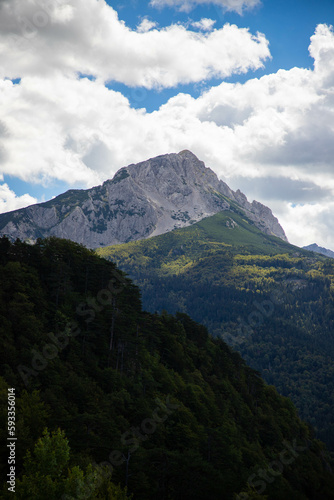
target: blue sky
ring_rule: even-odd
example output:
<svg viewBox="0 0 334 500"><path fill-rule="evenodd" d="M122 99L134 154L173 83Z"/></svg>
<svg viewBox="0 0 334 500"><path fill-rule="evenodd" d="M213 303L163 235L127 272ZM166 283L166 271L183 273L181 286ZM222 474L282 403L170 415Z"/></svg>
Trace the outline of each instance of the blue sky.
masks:
<svg viewBox="0 0 334 500"><path fill-rule="evenodd" d="M239 27L249 28L252 33L259 31L265 34L270 44L271 60L266 61L265 66L256 71L242 75L233 75L225 80L231 82L245 82L248 78L258 77L275 72L281 69L289 69L295 67L312 67L313 61L308 52L309 41L314 31L316 25L326 23L330 24L334 23L334 2L330 0L263 0L260 4L252 9L244 11L243 15L229 11L224 11L221 7L214 5L198 6L190 12L180 12L170 7L157 9L149 5L147 1L116 2L109 1L108 5L115 6L120 18L129 26L135 30L143 16L156 22L162 27L178 22L185 23L189 22L189 18L194 21L198 21L203 18L209 18L216 21L215 28L221 27L226 23L235 24ZM166 89L158 92L144 90L138 91L119 84L115 83L109 87L121 91L127 96L134 107L145 107L149 112L156 109L177 92L187 92L197 97L201 91L201 86L195 85L180 86L176 89ZM212 80L204 83L208 85L218 85L221 80Z"/></svg>
<svg viewBox="0 0 334 500"><path fill-rule="evenodd" d="M334 2L330 0L187 0L116 1L94 0L4 0L0 6L0 211L4 212L49 199L71 188L89 188L111 178L120 167L160 154L190 149L234 189L240 188L250 200L256 199L269 206L282 223L291 242L302 245L314 242L334 249L334 174L333 170L334 100Z"/></svg>

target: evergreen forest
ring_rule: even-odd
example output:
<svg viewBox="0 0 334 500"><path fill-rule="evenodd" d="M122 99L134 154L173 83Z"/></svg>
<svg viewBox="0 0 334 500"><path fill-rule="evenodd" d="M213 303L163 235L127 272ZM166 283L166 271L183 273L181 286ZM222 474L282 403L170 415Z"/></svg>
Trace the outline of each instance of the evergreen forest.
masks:
<svg viewBox="0 0 334 500"><path fill-rule="evenodd" d="M146 240L98 249L98 254L116 262L118 266L128 274L141 289L144 308L152 312L165 310L173 314L178 311L187 314L207 327L212 336L224 339L233 349L238 351L246 362L260 373L266 382L275 386L279 393L290 398L296 406L301 417L315 428L317 437L326 443L329 449L334 451L334 260L299 248L272 236L263 234L252 222L240 213L221 212L194 225Z"/></svg>
<svg viewBox="0 0 334 500"><path fill-rule="evenodd" d="M215 336L184 312L148 312L142 309L141 293L138 287L112 263L76 243L55 238L41 239L31 246L18 240L13 244L4 236L0 241L0 286L1 369L0 377L2 478L8 474L7 421L8 391L15 389L16 483L14 493L8 490L8 483L4 479L1 497L29 500L89 499L140 500L268 499L319 500L334 498L334 480L330 455L323 443L316 438L312 426L300 419L293 403L268 384L215 331ZM248 285L239 295L251 309L254 282L250 276ZM310 279L319 292L324 279L316 276ZM298 273L297 264L293 260L294 268L286 266L286 273ZM256 261L251 264L265 270L269 268ZM218 265L214 252L212 265ZM265 293L255 291L261 300Z"/></svg>

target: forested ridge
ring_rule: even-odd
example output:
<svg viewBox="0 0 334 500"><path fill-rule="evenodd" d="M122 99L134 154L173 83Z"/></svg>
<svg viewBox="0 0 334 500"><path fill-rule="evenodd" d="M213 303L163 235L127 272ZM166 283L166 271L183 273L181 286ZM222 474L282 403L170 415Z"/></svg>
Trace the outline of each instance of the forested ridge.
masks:
<svg viewBox="0 0 334 500"><path fill-rule="evenodd" d="M313 425L317 435L334 452L334 260L301 249L276 238L262 234L244 215L221 212L190 227L181 229L150 239L116 246L98 249L99 254L116 262L141 288L144 308L153 312L165 309L171 313L182 311L205 325L213 336L221 337L239 352L249 365L258 370L267 382L276 386L280 393L291 398L296 405L302 418Z"/></svg>
<svg viewBox="0 0 334 500"><path fill-rule="evenodd" d="M0 381L2 477L7 473L6 425L8 388L16 389L16 469L17 477L15 494L7 491L8 484L4 483L2 498L35 499L83 498L138 499L282 499L333 499L334 484L329 455L322 443L314 438L312 429L300 420L291 401L263 382L258 373L247 366L238 353L230 349L222 339L210 336L205 328L185 314L149 313L142 310L139 289L113 265L78 244L53 238L39 241L33 246L18 241L13 243L2 237L0 244L1 377Z"/></svg>

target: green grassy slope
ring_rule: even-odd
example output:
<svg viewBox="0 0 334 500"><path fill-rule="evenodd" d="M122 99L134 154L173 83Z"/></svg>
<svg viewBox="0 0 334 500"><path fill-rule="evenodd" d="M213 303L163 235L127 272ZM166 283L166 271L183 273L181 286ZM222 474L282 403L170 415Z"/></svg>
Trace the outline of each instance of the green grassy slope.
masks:
<svg viewBox="0 0 334 500"><path fill-rule="evenodd" d="M314 425L319 436L334 450L334 362L334 302L333 297L334 261L291 245L275 237L264 235L249 220L236 213L222 212L189 227L146 240L97 250L100 255L115 262L141 287L144 307L152 311L165 309L170 312L181 311L190 315L197 321L204 323L212 334L222 338L240 352L250 365L257 369L269 383L275 384L281 393L292 398L303 417Z"/></svg>
<svg viewBox="0 0 334 500"><path fill-rule="evenodd" d="M200 256L206 251L217 251L221 249L235 253L236 250L247 253L264 254L274 255L278 253L293 253L297 251L304 255L310 255L310 253L293 246L276 237L264 234L248 219L243 215L226 211L204 219L196 224L155 237L130 243L101 248L96 250L99 255L107 258L113 255L121 263L131 256L132 261L141 268L150 267L157 257L165 262L167 266L166 270L167 274L173 274L176 266L178 272L182 272L182 262L190 262ZM177 250L183 256L178 263L175 257ZM170 269L167 268L170 263Z"/></svg>

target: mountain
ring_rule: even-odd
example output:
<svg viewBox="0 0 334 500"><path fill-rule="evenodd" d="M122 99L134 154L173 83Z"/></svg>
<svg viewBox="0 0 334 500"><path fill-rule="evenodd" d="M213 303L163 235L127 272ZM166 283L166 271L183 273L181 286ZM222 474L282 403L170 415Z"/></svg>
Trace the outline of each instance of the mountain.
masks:
<svg viewBox="0 0 334 500"><path fill-rule="evenodd" d="M15 447L7 434L8 402L16 398L16 489L14 497L5 479L1 497L22 500L57 500L61 498L119 500L208 500L257 499L330 500L334 498L334 478L329 455L323 444L314 438L312 429L302 422L290 400L281 396L220 339L213 339L204 327L182 312L177 315L149 313L142 310L139 289L112 264L76 243L55 238L40 240L33 246L0 238L0 356L3 361L0 366L1 469L5 478L8 472L9 446Z"/></svg>
<svg viewBox="0 0 334 500"><path fill-rule="evenodd" d="M242 355L249 365L259 371L267 382L275 385L282 394L291 398L296 405L302 417L314 426L319 437L334 451L334 402L332 396L334 392L334 261L292 245L278 238L264 234L245 216L225 211L202 220L194 225L146 240L98 249L98 254L116 263L141 288L144 307L151 312L165 310L172 314L178 311L188 314L195 320L205 325L213 336L222 338Z"/></svg>
<svg viewBox="0 0 334 500"><path fill-rule="evenodd" d="M334 258L334 252L331 250L319 246L315 243L302 247L305 249L311 251L327 256L327 257Z"/></svg>
<svg viewBox="0 0 334 500"><path fill-rule="evenodd" d="M94 248L146 238L164 233L178 227L186 226L223 210L236 210L246 215L259 228L266 234L273 234L286 241L284 231L270 209L255 201L249 203L245 195L238 191L234 192L194 155L188 151L183 151L178 154L169 154L156 157L135 165L121 168L112 179L105 182L101 185L87 190L70 190L50 201L0 215L0 235L7 235L10 239L35 240L40 237L55 236L81 243L90 248Z"/></svg>

